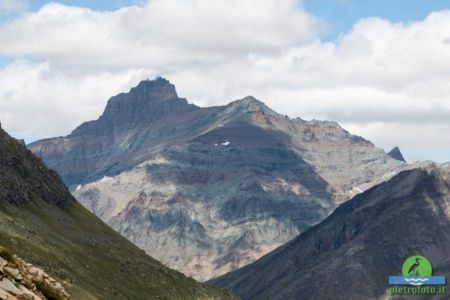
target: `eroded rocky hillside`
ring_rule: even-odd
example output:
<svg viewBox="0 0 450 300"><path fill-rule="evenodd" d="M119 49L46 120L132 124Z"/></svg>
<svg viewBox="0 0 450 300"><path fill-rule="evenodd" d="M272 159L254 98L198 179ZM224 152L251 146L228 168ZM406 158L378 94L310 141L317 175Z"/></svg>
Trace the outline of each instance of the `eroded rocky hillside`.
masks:
<svg viewBox="0 0 450 300"><path fill-rule="evenodd" d="M244 268L228 274L212 281L217 285L230 288L244 299L321 299L325 300L394 299L448 299L448 295L443 294L429 295L390 296L388 292L388 276L401 275L402 264L408 256L421 255L426 257L432 262L435 275L448 276L450 269L449 255L450 251L450 180L448 167L439 168L432 165L427 167L403 171L388 181L370 189L340 206L324 221L303 233L292 241Z"/></svg>
<svg viewBox="0 0 450 300"><path fill-rule="evenodd" d="M1 279L0 284L0 299L5 300L17 300L21 299L32 300L44 300L49 299L68 300L72 299L65 289L62 284L50 276L43 270L34 266L11 252L10 250L0 246L0 275Z"/></svg>
<svg viewBox="0 0 450 300"><path fill-rule="evenodd" d="M82 124L68 136L43 140L30 144L29 148L62 176L77 199L85 206L138 246L167 265L198 279L207 279L241 267L290 240L309 227L321 221L340 204L370 187L395 175L406 164L388 155L363 138L351 134L334 122L296 119L278 114L263 103L250 96L219 107L200 108L178 97L174 86L164 79L160 78L150 81L143 81L129 92L112 97L99 119Z"/></svg>
<svg viewBox="0 0 450 300"><path fill-rule="evenodd" d="M76 201L54 171L49 170L41 160L33 155L21 142L11 137L0 128L0 245L17 254L18 258L1 248L0 296L10 299L32 299L36 296L45 299L64 299L69 298L65 291L74 299L88 300L93 299L195 299L236 299L229 292L200 283L176 271L170 269L151 257L113 230Z"/></svg>

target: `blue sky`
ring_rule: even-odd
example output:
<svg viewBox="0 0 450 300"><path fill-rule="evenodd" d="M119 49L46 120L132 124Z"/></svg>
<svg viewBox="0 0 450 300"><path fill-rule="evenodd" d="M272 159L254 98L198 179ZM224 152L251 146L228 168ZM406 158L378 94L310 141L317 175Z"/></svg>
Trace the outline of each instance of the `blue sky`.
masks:
<svg viewBox="0 0 450 300"><path fill-rule="evenodd" d="M369 17L378 17L389 20L393 22L398 22L407 23L413 21L418 21L424 19L430 12L442 10L450 9L450 0L306 0L304 3L306 10L326 20L329 24L329 33L324 37L328 39L337 37L340 33L347 32L359 19Z"/></svg>

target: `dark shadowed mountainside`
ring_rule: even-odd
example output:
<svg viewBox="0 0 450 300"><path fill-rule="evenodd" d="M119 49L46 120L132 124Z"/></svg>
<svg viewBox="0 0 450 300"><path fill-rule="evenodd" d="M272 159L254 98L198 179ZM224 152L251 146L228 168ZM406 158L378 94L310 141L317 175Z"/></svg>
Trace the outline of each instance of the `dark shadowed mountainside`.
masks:
<svg viewBox="0 0 450 300"><path fill-rule="evenodd" d="M244 299L331 299L335 300L368 299L390 299L386 293L388 286L388 275L401 275L402 262L408 257L414 255L424 255L432 262L434 274L448 276L450 272L450 195L448 170L442 169L433 166L426 169L421 168L402 172L388 181L368 190L340 206L337 210L322 222L308 230L292 241L242 269L232 272L212 281L219 286L230 288ZM448 295L437 295L432 299L448 299ZM425 299L433 298L426 294Z"/></svg>
<svg viewBox="0 0 450 300"><path fill-rule="evenodd" d="M84 123L67 136L43 140L30 144L29 148L62 176L76 198L86 207L138 246L170 267L201 280L220 275L249 263L290 240L309 227L321 221L339 204L379 182L389 179L404 165L361 137L353 135L334 122L311 120L293 119L277 113L255 98L248 96L223 106L203 108L190 104L176 94L174 86L163 78L141 82L138 86L109 100L104 112L97 120Z"/></svg>
<svg viewBox="0 0 450 300"><path fill-rule="evenodd" d="M400 150L399 147L395 147L387 154L393 158L403 162L407 162L406 161L403 156L403 155Z"/></svg>
<svg viewBox="0 0 450 300"><path fill-rule="evenodd" d="M40 159L36 157L20 142L9 136L0 127L0 245L5 246L10 252L7 257L11 258L13 252L36 266L44 269L53 277L65 283L65 287L73 299L229 299L235 299L228 292L202 284L166 267L146 254L106 225L76 201L54 171L48 169ZM7 287L4 278L0 287L14 291L13 287ZM11 266L19 264L18 268L24 267L16 260L10 259ZM2 247L1 256L5 253Z"/></svg>

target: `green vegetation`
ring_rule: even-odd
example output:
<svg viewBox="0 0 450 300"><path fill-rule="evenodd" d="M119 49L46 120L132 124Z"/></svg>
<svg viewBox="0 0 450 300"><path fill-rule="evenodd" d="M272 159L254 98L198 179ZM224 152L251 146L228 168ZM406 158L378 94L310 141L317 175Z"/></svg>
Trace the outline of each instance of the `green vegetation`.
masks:
<svg viewBox="0 0 450 300"><path fill-rule="evenodd" d="M147 255L76 202L55 172L50 170L22 144L7 135L0 127L0 244L28 262L43 269L53 278L62 283L75 300L103 299L107 300L122 299L138 300L143 299L184 299L234 299L227 291L199 283L175 271L169 269ZM58 295L49 287L42 283L37 283L44 294L50 299L58 299ZM9 260L13 259L12 253L4 249L0 254Z"/></svg>
<svg viewBox="0 0 450 300"><path fill-rule="evenodd" d="M0 200L0 244L14 250L20 257L46 270L49 274L62 282L66 282L65 287L74 299L172 299L235 299L229 292L202 284L175 271L169 269L147 255L90 213L78 203L74 203L67 211L56 206L45 202L36 196L32 200L19 206ZM59 299L42 284L40 288L49 299ZM12 254L5 250L0 255L6 258L11 258Z"/></svg>
<svg viewBox="0 0 450 300"><path fill-rule="evenodd" d="M64 300L64 297L56 290L52 287L46 284L44 280L42 280L35 282L35 283L37 290L41 292L48 300Z"/></svg>
<svg viewBox="0 0 450 300"><path fill-rule="evenodd" d="M7 261L9 262L13 262L14 258L13 257L14 254L9 250L5 248L1 247L0 248L0 257L1 257Z"/></svg>

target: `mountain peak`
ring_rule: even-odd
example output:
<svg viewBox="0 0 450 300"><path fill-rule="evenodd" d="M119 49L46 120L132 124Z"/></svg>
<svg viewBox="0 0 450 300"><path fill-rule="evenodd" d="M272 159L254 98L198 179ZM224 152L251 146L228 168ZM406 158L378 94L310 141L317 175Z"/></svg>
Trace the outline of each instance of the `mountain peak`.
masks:
<svg viewBox="0 0 450 300"><path fill-rule="evenodd" d="M246 97L234 101L225 106L229 109L233 111L237 111L247 113L255 113L272 114L279 115L271 109L264 103L252 96L246 96Z"/></svg>
<svg viewBox="0 0 450 300"><path fill-rule="evenodd" d="M406 162L406 161L403 156L398 146L395 146L388 154L389 156L397 160L404 162Z"/></svg>
<svg viewBox="0 0 450 300"><path fill-rule="evenodd" d="M152 80L143 80L135 87L131 88L128 93L121 93L110 98L104 112L98 120L84 123L72 132L72 135L79 135L88 132L97 132L100 130L105 130L110 131L114 128L121 130L125 130L139 126L145 126L148 124L160 119L173 117L179 114L197 109L197 106L188 103L186 99L177 97L175 86L166 79L158 77Z"/></svg>
<svg viewBox="0 0 450 300"><path fill-rule="evenodd" d="M245 105L259 106L263 106L266 107L266 105L265 104L254 97L250 95L248 95L241 99L236 100L230 103L231 104L235 103L235 104L244 106Z"/></svg>
<svg viewBox="0 0 450 300"><path fill-rule="evenodd" d="M176 91L175 86L166 79L162 77L156 77L155 79L151 80L148 79L140 81L136 87L131 88L130 93L135 94L147 95L148 100L159 100L174 99L178 98Z"/></svg>

